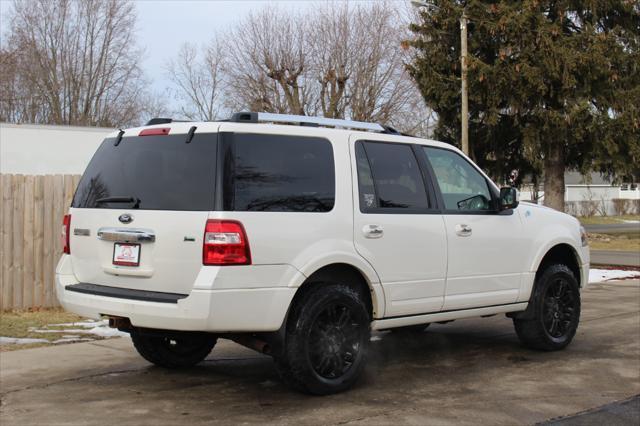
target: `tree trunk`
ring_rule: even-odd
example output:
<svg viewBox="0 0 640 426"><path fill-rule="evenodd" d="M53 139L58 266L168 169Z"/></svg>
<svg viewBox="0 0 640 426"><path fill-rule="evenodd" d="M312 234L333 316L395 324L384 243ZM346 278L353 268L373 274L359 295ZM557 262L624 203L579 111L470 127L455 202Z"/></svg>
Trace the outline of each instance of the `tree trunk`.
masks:
<svg viewBox="0 0 640 426"><path fill-rule="evenodd" d="M544 205L560 211L564 212L564 203L565 185L564 176L565 170L563 146L561 143L551 143L547 150L544 162Z"/></svg>

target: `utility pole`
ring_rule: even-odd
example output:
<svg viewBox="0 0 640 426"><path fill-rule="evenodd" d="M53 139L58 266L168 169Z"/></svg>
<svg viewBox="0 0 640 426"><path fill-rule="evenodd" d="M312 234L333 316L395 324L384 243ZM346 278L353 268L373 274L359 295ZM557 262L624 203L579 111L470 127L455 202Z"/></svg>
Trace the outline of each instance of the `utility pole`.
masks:
<svg viewBox="0 0 640 426"><path fill-rule="evenodd" d="M468 19L466 13L466 2L460 20L461 42L461 142L462 150L466 155L470 155L468 136L468 98L467 75L467 58L468 54L467 41L467 29ZM420 8L424 7L428 10L439 10L438 6L431 4L424 0L411 0L411 4L415 7Z"/></svg>
<svg viewBox="0 0 640 426"><path fill-rule="evenodd" d="M468 136L468 100L467 77L467 24L466 7L460 19L461 41L461 140L462 150L466 155L470 155Z"/></svg>

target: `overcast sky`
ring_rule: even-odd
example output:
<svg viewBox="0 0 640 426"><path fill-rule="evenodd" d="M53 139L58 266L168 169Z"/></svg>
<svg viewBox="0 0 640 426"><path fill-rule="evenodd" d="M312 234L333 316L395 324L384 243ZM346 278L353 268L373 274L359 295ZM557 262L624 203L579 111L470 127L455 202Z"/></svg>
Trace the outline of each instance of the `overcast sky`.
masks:
<svg viewBox="0 0 640 426"><path fill-rule="evenodd" d="M303 10L318 2L297 0L281 1L196 0L188 1L166 0L136 0L136 4L138 11L138 30L140 46L146 48L144 68L148 75L154 82L153 86L155 90L161 90L169 84L165 76L164 67L168 58L175 57L181 45L186 41L198 44L206 44L213 36L215 31L223 31L234 23L251 10L258 10L265 7L274 7Z"/></svg>
<svg viewBox="0 0 640 426"><path fill-rule="evenodd" d="M162 92L169 84L166 78L164 68L168 59L175 57L181 45L188 41L199 45L206 44L213 36L215 31L223 31L251 10L259 10L265 7L276 7L288 10L304 10L326 2L321 0L215 0L135 0L138 14L137 34L139 46L145 49L142 66L146 74L153 84L152 89L157 92ZM6 14L11 4L11 0L0 0L0 20L3 34L6 23ZM376 0L351 0L350 1L368 2ZM406 0L391 0L402 2Z"/></svg>

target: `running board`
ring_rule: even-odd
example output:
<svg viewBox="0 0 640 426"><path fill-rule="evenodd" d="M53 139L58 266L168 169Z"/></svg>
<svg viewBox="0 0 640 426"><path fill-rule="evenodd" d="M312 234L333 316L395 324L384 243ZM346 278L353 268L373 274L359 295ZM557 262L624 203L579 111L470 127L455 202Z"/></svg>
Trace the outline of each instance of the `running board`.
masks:
<svg viewBox="0 0 640 426"><path fill-rule="evenodd" d="M445 321L474 317L478 317L502 313L522 311L526 310L528 302L523 303L519 303L478 308L471 309L442 312L427 314L376 320L371 323L371 330L384 330L399 327Z"/></svg>

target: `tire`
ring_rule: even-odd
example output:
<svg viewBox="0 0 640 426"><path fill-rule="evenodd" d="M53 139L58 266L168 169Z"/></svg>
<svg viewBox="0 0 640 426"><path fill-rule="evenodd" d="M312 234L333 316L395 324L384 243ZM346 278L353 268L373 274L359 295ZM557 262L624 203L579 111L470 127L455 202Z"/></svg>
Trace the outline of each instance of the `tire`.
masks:
<svg viewBox="0 0 640 426"><path fill-rule="evenodd" d="M314 288L304 294L294 305L287 321L286 342L283 354L276 358L276 366L284 382L288 385L300 391L317 395L326 395L343 391L351 387L359 377L365 365L370 336L370 317L366 306L359 294L346 286L334 284L313 284Z"/></svg>
<svg viewBox="0 0 640 426"><path fill-rule="evenodd" d="M573 273L566 265L556 264L547 266L535 283L534 292L530 301L533 305L531 319L522 319L514 318L514 324L516 332L521 342L526 346L533 349L547 351L561 350L571 342L576 333L579 322L581 306L579 285Z"/></svg>
<svg viewBox="0 0 640 426"><path fill-rule="evenodd" d="M398 334L419 334L424 332L430 325L429 323L425 324L420 324L402 327L399 327L390 329L391 332Z"/></svg>
<svg viewBox="0 0 640 426"><path fill-rule="evenodd" d="M155 365L171 369L176 369L192 367L206 358L217 342L216 338L193 336L174 338L153 335L141 334L135 331L131 331L131 336L134 346L140 355L145 359Z"/></svg>

